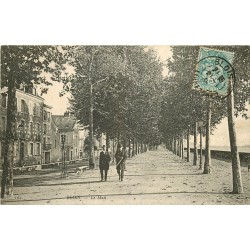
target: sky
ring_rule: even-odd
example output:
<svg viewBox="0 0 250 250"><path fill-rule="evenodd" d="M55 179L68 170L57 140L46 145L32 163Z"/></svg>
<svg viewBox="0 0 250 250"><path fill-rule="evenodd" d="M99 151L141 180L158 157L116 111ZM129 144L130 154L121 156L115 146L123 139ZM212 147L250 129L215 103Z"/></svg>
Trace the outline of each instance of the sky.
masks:
<svg viewBox="0 0 250 250"><path fill-rule="evenodd" d="M68 101L69 94L64 95L63 97L59 97L59 93L62 88L62 84L56 83L50 87L47 94L42 97L45 99L46 104L52 106L52 114L63 114L69 106ZM229 137L227 120L228 119L224 118L214 131L211 137L211 146L229 146ZM246 120L247 119L239 117L235 120L238 143L239 146L250 145L250 119ZM171 46L158 45L156 46L152 46L157 52L161 60L164 61L171 57L172 53L170 47ZM163 76L167 75L167 70L165 67L163 70ZM250 105L248 105L249 109L248 114L250 118Z"/></svg>

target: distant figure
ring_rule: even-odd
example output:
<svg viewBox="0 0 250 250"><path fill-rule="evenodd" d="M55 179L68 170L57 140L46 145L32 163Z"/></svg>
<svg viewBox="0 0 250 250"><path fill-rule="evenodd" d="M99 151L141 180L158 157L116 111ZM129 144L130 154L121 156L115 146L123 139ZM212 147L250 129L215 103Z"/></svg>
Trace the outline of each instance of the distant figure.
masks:
<svg viewBox="0 0 250 250"><path fill-rule="evenodd" d="M107 181L107 177L109 168L109 163L110 165L111 158L108 151L108 147L105 152L105 145L103 145L102 149L103 149L101 153L100 152L99 165L101 176L101 181Z"/></svg>
<svg viewBox="0 0 250 250"><path fill-rule="evenodd" d="M124 149L121 150L121 146L119 143L117 146L117 150L115 154L116 164L116 166L117 172L119 176L119 180L122 181L123 181L124 173L125 164L126 158L126 150Z"/></svg>

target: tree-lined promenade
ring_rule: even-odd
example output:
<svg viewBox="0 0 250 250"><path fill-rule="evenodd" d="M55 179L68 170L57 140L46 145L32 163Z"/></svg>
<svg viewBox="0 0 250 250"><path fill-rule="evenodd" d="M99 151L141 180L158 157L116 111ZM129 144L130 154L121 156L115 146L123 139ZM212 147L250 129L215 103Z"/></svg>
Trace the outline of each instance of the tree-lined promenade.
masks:
<svg viewBox="0 0 250 250"><path fill-rule="evenodd" d="M168 75L164 78L162 74L164 64L159 59L155 51L146 46L2 46L1 53L1 81L2 87L8 87L8 96L7 123L1 191L1 197L4 198L5 194L13 195L13 170L14 162L13 155L16 127L15 92L23 83L27 86L41 85L43 94L55 80L64 86L61 96L68 91L71 95L70 103L72 111L80 122L89 128L89 168L95 168L93 137L104 132L107 139L105 144L109 147L110 139L115 140L128 148L129 152L135 151L133 147L140 147L143 151L163 142L168 148L182 158L183 152L183 140L189 141L190 135L194 135L194 150L193 165L198 167L198 131L206 138L206 148L205 165L201 166L203 174L210 174L211 165L210 146L209 136L223 118L228 117L226 99L216 98L210 98L202 92L193 89L193 85L198 55L200 46L172 46L172 58L164 65L168 67ZM245 116L246 106L249 100L249 84L250 50L249 46L213 46L214 49L226 50L234 53L234 66L236 83L234 87L235 102L233 106L235 116ZM242 193L241 178L233 169L233 193ZM191 161L188 147L187 162Z"/></svg>
<svg viewBox="0 0 250 250"><path fill-rule="evenodd" d="M69 179L60 179L60 169L43 170L16 176L14 180L15 190L15 195L4 200L3 204L9 205L28 204L45 204L49 205L62 204L171 204L208 205L237 204L239 205L250 204L250 176L246 167L242 168L242 177L244 188L244 194L235 195L230 193L232 186L231 180L232 176L230 163L223 161L212 159L213 169L211 175L205 175L195 166L191 163L187 162L166 149L159 147L158 150L154 150L139 154L127 160L124 182L119 182L114 163L110 168L107 182L100 182L99 169L87 170L80 174L75 173L74 168L69 168Z"/></svg>

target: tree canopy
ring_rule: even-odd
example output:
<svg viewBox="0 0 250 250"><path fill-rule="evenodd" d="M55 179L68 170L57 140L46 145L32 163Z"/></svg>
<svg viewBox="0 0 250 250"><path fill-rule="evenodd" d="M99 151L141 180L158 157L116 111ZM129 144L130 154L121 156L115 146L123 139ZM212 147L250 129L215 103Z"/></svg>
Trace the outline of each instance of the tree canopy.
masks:
<svg viewBox="0 0 250 250"><path fill-rule="evenodd" d="M171 46L173 56L168 60L167 65L169 70L169 74L164 81L166 89L161 111L161 130L164 136L164 137L171 136L182 133L187 129L188 125L191 127L191 132L195 121L205 121L205 112L208 98L202 93L197 91L192 88L194 81L195 71L198 58L199 46ZM249 75L250 65L250 51L249 46L214 46L211 48L233 52L234 52L234 57L233 66L236 74L235 95L235 116L241 115L246 117L246 104L249 100L250 79ZM227 114L226 103L226 99L212 98L212 128L215 128Z"/></svg>
<svg viewBox="0 0 250 250"><path fill-rule="evenodd" d="M89 125L89 114L90 96L88 76L91 77L91 82L93 86L94 108L94 129L97 133L104 132L115 138L120 133L124 138L135 137L143 141L152 141L159 138L158 124L162 90L162 64L157 57L154 51L142 46L77 46L72 48L67 48L68 63L74 67L76 73L69 76L69 80L64 82L66 90L71 92L72 98L70 101L72 110L80 121L85 125ZM94 54L91 75L89 76L90 58L94 50Z"/></svg>

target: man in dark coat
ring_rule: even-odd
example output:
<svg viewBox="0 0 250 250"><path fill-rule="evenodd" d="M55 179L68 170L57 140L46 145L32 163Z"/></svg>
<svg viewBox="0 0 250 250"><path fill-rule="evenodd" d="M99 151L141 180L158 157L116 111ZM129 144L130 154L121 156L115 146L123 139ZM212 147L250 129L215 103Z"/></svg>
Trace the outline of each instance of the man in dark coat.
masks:
<svg viewBox="0 0 250 250"><path fill-rule="evenodd" d="M115 155L116 163L116 169L119 176L119 180L122 181L123 181L124 173L125 164L126 158L126 152L125 150L121 150L121 146L119 143L117 146L117 150Z"/></svg>
<svg viewBox="0 0 250 250"><path fill-rule="evenodd" d="M100 154L99 161L99 165L101 176L101 181L107 181L107 176L109 168L109 166L111 158L108 151L108 147L105 152L105 145L101 148L103 148L102 152Z"/></svg>

